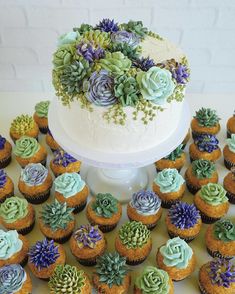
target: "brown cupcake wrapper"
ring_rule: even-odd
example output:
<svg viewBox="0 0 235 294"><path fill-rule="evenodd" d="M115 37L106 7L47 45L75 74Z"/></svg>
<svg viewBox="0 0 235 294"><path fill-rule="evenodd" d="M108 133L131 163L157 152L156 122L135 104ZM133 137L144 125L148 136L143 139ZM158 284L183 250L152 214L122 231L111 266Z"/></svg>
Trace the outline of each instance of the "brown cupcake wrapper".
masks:
<svg viewBox="0 0 235 294"><path fill-rule="evenodd" d="M134 266L138 265L142 263L146 260L147 256L142 259L134 260L127 259L129 258L127 256L126 260L126 264Z"/></svg>
<svg viewBox="0 0 235 294"><path fill-rule="evenodd" d="M97 261L96 262L97 258L85 259L76 258L79 263L84 266L92 266L96 265Z"/></svg>
<svg viewBox="0 0 235 294"><path fill-rule="evenodd" d="M201 218L203 223L208 224L212 224L221 219L219 218L213 218L206 215L202 212L199 210L200 212Z"/></svg>
<svg viewBox="0 0 235 294"><path fill-rule="evenodd" d="M210 294L207 292L206 291L199 282L199 289L201 294Z"/></svg>
<svg viewBox="0 0 235 294"><path fill-rule="evenodd" d="M222 255L219 251L211 251L207 246L207 251L211 257L212 255L213 258L217 257L227 259L231 259L234 257L232 256L226 256Z"/></svg>
<svg viewBox="0 0 235 294"><path fill-rule="evenodd" d="M0 203L3 203L6 199L11 197L14 196L14 192L12 192L6 195L0 199Z"/></svg>
<svg viewBox="0 0 235 294"><path fill-rule="evenodd" d="M18 233L22 235L25 235L31 232L33 229L35 225L35 219L32 224L29 226L25 228L17 230Z"/></svg>
<svg viewBox="0 0 235 294"><path fill-rule="evenodd" d="M0 169L2 169L6 167L11 163L11 158L12 160L11 156L10 154L10 156L1 160L0 161Z"/></svg>
<svg viewBox="0 0 235 294"><path fill-rule="evenodd" d="M194 195L201 189L199 188L189 184L186 182L186 185L189 192Z"/></svg>
<svg viewBox="0 0 235 294"><path fill-rule="evenodd" d="M98 225L99 229L104 233L110 232L116 228L117 224L113 224L115 225Z"/></svg>
<svg viewBox="0 0 235 294"><path fill-rule="evenodd" d="M235 204L235 194L233 194L227 191L226 196L228 197L229 201L231 204Z"/></svg>
<svg viewBox="0 0 235 294"><path fill-rule="evenodd" d="M162 169L160 169L156 168L156 171L157 173L162 171ZM177 169L178 173L179 171L179 174L182 168Z"/></svg>
<svg viewBox="0 0 235 294"><path fill-rule="evenodd" d="M46 201L50 196L50 189L48 190L43 194L38 195L34 197L30 197L24 193L22 193L27 201L32 204L40 204Z"/></svg>
<svg viewBox="0 0 235 294"><path fill-rule="evenodd" d="M210 135L212 133L208 132L209 133L203 132L202 133L198 132L192 131L192 138L195 140L196 137L202 135L208 135L209 134Z"/></svg>
<svg viewBox="0 0 235 294"><path fill-rule="evenodd" d="M232 167L235 167L235 163L233 163L225 159L224 158L224 163L225 167L229 170L231 170Z"/></svg>
<svg viewBox="0 0 235 294"><path fill-rule="evenodd" d="M56 178L62 174L64 173L55 173L53 170L53 173L55 177ZM75 172L78 174L80 174L80 171L77 171L79 172Z"/></svg>
<svg viewBox="0 0 235 294"><path fill-rule="evenodd" d="M19 264L23 267L27 265L28 261L28 256L26 256Z"/></svg>
<svg viewBox="0 0 235 294"><path fill-rule="evenodd" d="M69 235L65 236L62 238L51 238L47 236L45 237L49 240L53 240L52 239L57 243L62 244L67 242L71 237L73 232L72 231Z"/></svg>
<svg viewBox="0 0 235 294"><path fill-rule="evenodd" d="M47 134L48 130L48 127L39 127L40 132L43 134Z"/></svg>
<svg viewBox="0 0 235 294"><path fill-rule="evenodd" d="M179 237L185 241L185 242L189 243L194 240L197 236L196 234L195 236L189 237L185 238L187 237L183 237L181 236ZM180 236L178 235L177 235L169 231L168 230L168 234L171 239Z"/></svg>
<svg viewBox="0 0 235 294"><path fill-rule="evenodd" d="M228 129L227 131L227 138L231 138L231 134L232 134Z"/></svg>
<svg viewBox="0 0 235 294"><path fill-rule="evenodd" d="M87 199L86 201L75 207L74 208L74 209L73 213L76 214L82 211L83 211L87 204Z"/></svg>
<svg viewBox="0 0 235 294"><path fill-rule="evenodd" d="M164 208L168 209L173 205L180 201L183 197L181 197L175 200L166 201L162 200L161 203L161 207Z"/></svg>

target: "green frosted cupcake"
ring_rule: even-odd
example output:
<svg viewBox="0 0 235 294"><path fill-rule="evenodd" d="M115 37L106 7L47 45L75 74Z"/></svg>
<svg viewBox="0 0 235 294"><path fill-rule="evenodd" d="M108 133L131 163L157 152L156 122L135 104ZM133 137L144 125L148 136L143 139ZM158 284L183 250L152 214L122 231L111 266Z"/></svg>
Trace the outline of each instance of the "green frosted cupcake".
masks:
<svg viewBox="0 0 235 294"><path fill-rule="evenodd" d="M39 127L40 132L44 134L46 134L48 131L48 113L50 102L51 101L41 101L35 105L35 112L33 117L35 122L36 122Z"/></svg>

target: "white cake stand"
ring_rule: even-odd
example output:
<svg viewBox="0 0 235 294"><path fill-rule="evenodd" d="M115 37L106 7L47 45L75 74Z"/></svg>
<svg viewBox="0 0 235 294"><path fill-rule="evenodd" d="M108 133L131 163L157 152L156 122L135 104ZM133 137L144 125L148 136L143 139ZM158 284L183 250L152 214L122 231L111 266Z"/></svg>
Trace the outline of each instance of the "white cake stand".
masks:
<svg viewBox="0 0 235 294"><path fill-rule="evenodd" d="M120 154L110 153L105 153L98 151L92 149L92 145L90 148L84 148L84 146L79 146L66 132L58 116L57 105L58 99L56 96L50 105L48 118L49 126L54 138L63 149L77 159L90 166L87 173L86 181L90 189L92 195L96 195L99 193L110 193L119 199L123 203L128 202L130 199L133 193L141 189L145 189L148 185L148 175L145 167L167 155L177 147L184 139L188 130L191 116L189 106L187 102L183 102L182 118L173 135L160 144L144 151L133 153L124 153Z"/></svg>

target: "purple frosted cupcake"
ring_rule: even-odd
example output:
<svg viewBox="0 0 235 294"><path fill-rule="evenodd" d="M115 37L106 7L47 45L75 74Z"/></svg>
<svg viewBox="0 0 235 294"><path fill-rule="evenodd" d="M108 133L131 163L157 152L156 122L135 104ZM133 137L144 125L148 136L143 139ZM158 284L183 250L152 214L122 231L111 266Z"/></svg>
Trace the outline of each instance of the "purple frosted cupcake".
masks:
<svg viewBox="0 0 235 294"><path fill-rule="evenodd" d="M3 137L0 134L0 169L4 168L10 164L11 160L12 147L10 143Z"/></svg>
<svg viewBox="0 0 235 294"><path fill-rule="evenodd" d="M2 169L0 169L0 203L3 203L6 199L6 198L10 197L14 195L14 185L11 179L7 176L6 172Z"/></svg>

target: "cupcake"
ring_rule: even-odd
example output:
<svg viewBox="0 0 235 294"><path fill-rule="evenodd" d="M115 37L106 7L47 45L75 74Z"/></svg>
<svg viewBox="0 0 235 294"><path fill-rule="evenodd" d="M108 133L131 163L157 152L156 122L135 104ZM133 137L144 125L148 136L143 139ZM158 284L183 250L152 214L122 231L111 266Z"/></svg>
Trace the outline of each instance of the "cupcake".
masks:
<svg viewBox="0 0 235 294"><path fill-rule="evenodd" d="M71 265L66 264L64 265L58 265L51 276L48 284L50 289L50 293L63 294L71 293L71 294L75 293L84 294L90 294L92 293L92 289L91 284L87 276L84 271L75 266L71 266Z"/></svg>
<svg viewBox="0 0 235 294"><path fill-rule="evenodd" d="M224 259L216 258L201 266L199 273L199 289L202 294L231 294L235 293L235 267L234 262Z"/></svg>
<svg viewBox="0 0 235 294"><path fill-rule="evenodd" d="M140 276L136 278L134 285L134 294L145 294L149 293L154 294L152 293L173 294L174 292L174 285L171 279L166 271L162 270L152 266L146 266Z"/></svg>
<svg viewBox="0 0 235 294"><path fill-rule="evenodd" d="M209 134L216 135L220 130L220 126L219 121L220 119L217 114L216 111L209 108L203 108L203 107L197 111L191 123L192 134L193 138L198 135L203 134Z"/></svg>
<svg viewBox="0 0 235 294"><path fill-rule="evenodd" d="M42 101L38 103L37 103L35 107L35 112L33 117L35 122L36 122L38 126L41 133L46 134L48 130L48 112L50 101Z"/></svg>
<svg viewBox="0 0 235 294"><path fill-rule="evenodd" d="M22 168L24 168L27 164L32 163L41 163L46 166L46 161L47 153L45 148L41 145L40 145L36 139L31 137L25 136L24 136L17 140L16 140L15 144L16 144L13 149L13 152L17 161Z"/></svg>
<svg viewBox="0 0 235 294"><path fill-rule="evenodd" d="M11 230L6 232L0 229L0 267L10 264L21 264L19 265L24 266L27 264L29 247L29 243L27 239L22 235L19 235L16 230Z"/></svg>
<svg viewBox="0 0 235 294"><path fill-rule="evenodd" d="M64 173L71 173L75 172L76 173L80 173L80 170L81 162L77 160L67 153L61 149L54 152L54 159L52 159L50 163L50 167L55 176L56 177Z"/></svg>
<svg viewBox="0 0 235 294"><path fill-rule="evenodd" d="M35 223L35 211L32 205L30 204L24 199L17 197L10 197L12 198L8 198L1 204L0 205L0 223L8 230L17 230L18 233L23 235L27 234L32 231L33 228Z"/></svg>
<svg viewBox="0 0 235 294"><path fill-rule="evenodd" d="M138 192L133 194L132 197L131 201L128 203L127 208L127 212L128 218L132 221L139 221L146 225L149 230L153 229L156 225L162 214L161 201L159 197L153 192L148 190L142 190Z"/></svg>
<svg viewBox="0 0 235 294"><path fill-rule="evenodd" d="M183 141L182 142L182 149L184 150L186 146L189 141L191 136L190 135L190 129L189 129Z"/></svg>
<svg viewBox="0 0 235 294"><path fill-rule="evenodd" d="M218 184L209 183L206 185L202 186L202 187L196 194L194 198L194 203L197 208L200 212L201 216L203 222L209 224L214 222L218 220L224 216L228 212L229 206L228 198L226 196L226 192L222 185Z"/></svg>
<svg viewBox="0 0 235 294"><path fill-rule="evenodd" d="M174 204L180 200L182 198L186 188L185 181L183 178L176 169L164 169L164 170L158 173L157 174L154 180L153 185L153 191L158 195L161 200L161 206L165 208L169 208Z"/></svg>
<svg viewBox="0 0 235 294"><path fill-rule="evenodd" d="M109 232L113 230L117 225L122 215L122 207L121 205L116 198L114 198L111 194L107 193L106 194L98 193L95 198L94 200L93 200L88 204L86 213L88 221L93 225L98 225L99 229L103 232Z"/></svg>
<svg viewBox="0 0 235 294"><path fill-rule="evenodd" d="M29 258L28 265L33 274L38 278L45 280L49 280L49 279L52 275L56 267L56 266L65 264L66 255L63 246L59 244L55 244L54 240L47 240L46 238L42 241L38 241L30 248L29 253Z"/></svg>
<svg viewBox="0 0 235 294"><path fill-rule="evenodd" d="M12 147L10 143L3 137L0 134L0 169L4 168L10 164L11 160Z"/></svg>
<svg viewBox="0 0 235 294"><path fill-rule="evenodd" d="M84 225L82 225L74 232L70 240L70 248L72 253L79 263L86 266L91 266L96 264L96 261L99 256L103 255L104 252L106 248L106 242L103 234L98 228L98 226Z"/></svg>
<svg viewBox="0 0 235 294"><path fill-rule="evenodd" d="M176 169L180 172L181 169L184 165L186 161L186 156L183 150L183 144L181 144L167 156L155 162L155 164L157 172L161 171L167 168L171 168L171 169L175 168Z"/></svg>
<svg viewBox="0 0 235 294"><path fill-rule="evenodd" d="M47 144L50 148L52 152L55 152L56 150L61 149L59 145L55 140L53 137L53 136L50 130L48 128L48 131L46 135L46 142Z"/></svg>
<svg viewBox="0 0 235 294"><path fill-rule="evenodd" d="M48 239L52 239L58 243L64 243L69 240L73 232L75 225L75 221L73 213L73 209L68 207L66 203L61 203L56 200L50 204L45 204L41 212L41 216L38 221L39 223L39 227L41 231Z"/></svg>
<svg viewBox="0 0 235 294"><path fill-rule="evenodd" d="M14 185L11 179L7 176L6 172L2 169L0 169L0 203L4 202L6 198L10 197L14 195Z"/></svg>
<svg viewBox="0 0 235 294"><path fill-rule="evenodd" d="M36 139L38 138L39 130L37 123L34 121L33 117L32 117L28 115L20 115L15 118L11 124L10 131L10 136L14 142L23 136L32 137Z"/></svg>
<svg viewBox="0 0 235 294"><path fill-rule="evenodd" d="M93 275L93 283L96 290L100 293L112 294L123 293L127 293L131 282L131 278L128 269L126 265L126 258L122 257L116 252L112 253L107 253L98 258L97 261L96 269Z"/></svg>
<svg viewBox="0 0 235 294"><path fill-rule="evenodd" d="M223 151L224 160L224 164L227 169L231 170L232 167L235 167L235 134L233 134L232 133L231 138L227 139L227 144L224 148Z"/></svg>
<svg viewBox="0 0 235 294"><path fill-rule="evenodd" d="M63 203L66 202L68 206L74 208L74 213L78 213L84 209L87 203L87 199L89 194L89 190L88 187L85 182L81 179L81 176L77 173L74 172L70 173L66 173L62 174L59 176L54 180L55 190L55 197L58 201Z"/></svg>
<svg viewBox="0 0 235 294"><path fill-rule="evenodd" d="M235 134L235 110L233 116L229 118L226 125L227 129L227 138L231 138L231 135L234 134Z"/></svg>
<svg viewBox="0 0 235 294"><path fill-rule="evenodd" d="M208 253L213 257L217 257L230 259L234 257L235 255L235 224L231 221L228 219L222 219L207 227L206 235L206 245Z"/></svg>
<svg viewBox="0 0 235 294"><path fill-rule="evenodd" d="M157 263L159 268L167 272L170 277L173 281L179 281L184 279L193 273L195 269L196 265L196 259L195 254L189 245L182 239L178 237L168 240L165 245L161 246L158 250L156 260L157 258Z"/></svg>
<svg viewBox="0 0 235 294"><path fill-rule="evenodd" d="M192 194L196 194L201 188L202 186L207 184L210 183L217 183L218 181L218 174L215 168L215 164L212 162L207 160L201 159L192 162L191 166L189 166L185 173L185 177L186 183L188 189Z"/></svg>
<svg viewBox="0 0 235 294"><path fill-rule="evenodd" d="M197 135L194 140L194 144L193 142L189 147L190 160L192 161L196 160L201 159L209 160L214 162L218 160L221 156L221 151L218 145L219 141L218 140L214 135L208 134L200 134L202 135Z"/></svg>
<svg viewBox="0 0 235 294"><path fill-rule="evenodd" d="M6 265L0 268L0 293L5 294L13 294L11 293L18 294L28 294L32 293L32 283L29 274L18 264L9 264L11 265Z"/></svg>
<svg viewBox="0 0 235 294"><path fill-rule="evenodd" d="M126 257L126 263L130 265L137 265L143 262L149 255L152 248L152 241L150 233L146 225L145 225L140 222L132 221L133 222L128 222L123 225L118 232L115 242L115 246L116 250L121 256Z"/></svg>
<svg viewBox="0 0 235 294"><path fill-rule="evenodd" d="M199 212L196 208L194 204L190 204L183 202L178 202L170 208L166 217L166 224L169 236L172 238L179 236L182 240L183 239L187 242L189 242L193 240L199 234L202 224L201 217Z"/></svg>
<svg viewBox="0 0 235 294"><path fill-rule="evenodd" d="M223 183L224 188L226 191L227 192L226 195L228 198L230 203L235 204L235 167L233 167L232 169L231 167L231 172L228 173L225 177Z"/></svg>

